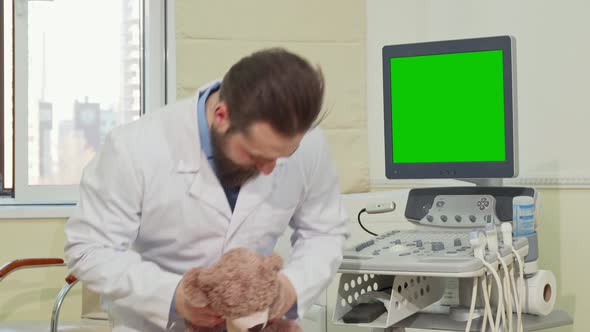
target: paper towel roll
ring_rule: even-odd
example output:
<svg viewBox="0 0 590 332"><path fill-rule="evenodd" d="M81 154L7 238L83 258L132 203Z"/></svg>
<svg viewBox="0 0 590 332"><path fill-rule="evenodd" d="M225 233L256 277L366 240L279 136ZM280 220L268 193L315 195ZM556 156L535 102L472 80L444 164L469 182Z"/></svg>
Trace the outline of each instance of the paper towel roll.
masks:
<svg viewBox="0 0 590 332"><path fill-rule="evenodd" d="M551 271L545 270L540 270L530 278L525 279L526 294L523 308L523 312L526 313L545 316L552 312L556 299L556 280L555 276Z"/></svg>

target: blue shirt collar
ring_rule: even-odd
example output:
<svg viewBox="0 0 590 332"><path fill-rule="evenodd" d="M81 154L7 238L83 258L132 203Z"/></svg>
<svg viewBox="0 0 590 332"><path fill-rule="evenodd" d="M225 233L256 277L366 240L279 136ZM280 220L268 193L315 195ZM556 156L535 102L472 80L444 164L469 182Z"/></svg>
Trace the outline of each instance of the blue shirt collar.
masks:
<svg viewBox="0 0 590 332"><path fill-rule="evenodd" d="M205 103L209 95L219 89L222 81L215 81L207 88L203 90L199 93L197 105L197 118L201 147L207 158L209 160L213 159L213 154L211 142L210 130L209 125L207 120Z"/></svg>

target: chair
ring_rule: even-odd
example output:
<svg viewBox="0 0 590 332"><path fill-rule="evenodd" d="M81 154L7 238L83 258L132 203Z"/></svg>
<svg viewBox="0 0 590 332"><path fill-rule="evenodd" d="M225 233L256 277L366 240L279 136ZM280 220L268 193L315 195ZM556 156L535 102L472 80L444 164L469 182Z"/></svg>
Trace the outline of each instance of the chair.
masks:
<svg viewBox="0 0 590 332"><path fill-rule="evenodd" d="M65 279L66 282L58 294L54 303L50 322L42 321L24 321L4 322L0 323L0 332L17 332L40 331L59 332L57 331L67 332L107 332L111 331L108 321L95 319L81 319L80 321L59 323L59 316L61 307L64 300L69 291L76 285L77 281L76 277L70 274ZM28 259L20 259L12 261L0 267L0 282L10 274L20 269L41 268L52 266L65 266L64 260L59 258L32 258Z"/></svg>

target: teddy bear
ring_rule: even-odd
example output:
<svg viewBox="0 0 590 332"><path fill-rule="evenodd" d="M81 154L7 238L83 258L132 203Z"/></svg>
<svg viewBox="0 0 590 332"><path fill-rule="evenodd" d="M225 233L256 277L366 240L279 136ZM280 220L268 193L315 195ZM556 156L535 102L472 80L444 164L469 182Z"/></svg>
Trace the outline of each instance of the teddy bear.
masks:
<svg viewBox="0 0 590 332"><path fill-rule="evenodd" d="M180 285L185 293L190 304L196 307L208 306L225 318L227 332L303 332L297 322L286 320L278 320L267 322L271 317L275 317L284 305L281 301L278 273L283 265L282 258L274 252L268 256L261 255L244 248L236 248L225 253L219 261L207 268L195 268L188 271ZM224 331L223 327L209 328L195 326L186 320L186 332L219 332Z"/></svg>

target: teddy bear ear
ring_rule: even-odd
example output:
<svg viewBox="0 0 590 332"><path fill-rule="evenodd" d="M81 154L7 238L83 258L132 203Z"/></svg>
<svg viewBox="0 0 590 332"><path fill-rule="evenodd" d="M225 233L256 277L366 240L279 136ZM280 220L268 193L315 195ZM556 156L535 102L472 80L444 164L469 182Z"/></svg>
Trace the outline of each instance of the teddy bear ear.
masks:
<svg viewBox="0 0 590 332"><path fill-rule="evenodd" d="M208 305L209 305L209 301L205 293L200 290L196 290L190 293L192 294L188 297L188 302L194 307L204 307Z"/></svg>
<svg viewBox="0 0 590 332"><path fill-rule="evenodd" d="M208 305L209 301L206 295L202 289L203 286L200 281L199 278L203 271L199 268L194 268L185 274L184 280L182 281L182 285L185 296L190 305L196 307L204 307Z"/></svg>
<svg viewBox="0 0 590 332"><path fill-rule="evenodd" d="M280 255L277 254L273 252L270 256L266 257L267 264L269 264L273 270L277 272L281 270L283 266L283 260Z"/></svg>

